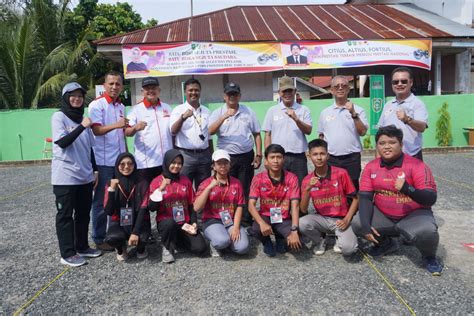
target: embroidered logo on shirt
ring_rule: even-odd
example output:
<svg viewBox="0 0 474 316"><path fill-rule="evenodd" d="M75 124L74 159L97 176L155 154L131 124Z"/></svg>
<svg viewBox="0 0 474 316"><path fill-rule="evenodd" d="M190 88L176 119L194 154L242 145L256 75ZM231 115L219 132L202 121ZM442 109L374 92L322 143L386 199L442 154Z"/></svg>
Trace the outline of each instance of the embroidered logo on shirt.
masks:
<svg viewBox="0 0 474 316"><path fill-rule="evenodd" d="M398 173L397 178L400 179L404 179L405 177L405 173L402 171Z"/></svg>
<svg viewBox="0 0 474 316"><path fill-rule="evenodd" d="M371 179L375 179L377 175L373 173L373 174L370 175Z"/></svg>

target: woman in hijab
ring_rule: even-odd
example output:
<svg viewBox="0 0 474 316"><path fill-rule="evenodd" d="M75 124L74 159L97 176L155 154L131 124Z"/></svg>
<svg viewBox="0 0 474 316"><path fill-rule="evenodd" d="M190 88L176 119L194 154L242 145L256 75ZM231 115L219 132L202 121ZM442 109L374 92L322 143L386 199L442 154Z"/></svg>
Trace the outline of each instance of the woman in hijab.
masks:
<svg viewBox="0 0 474 316"><path fill-rule="evenodd" d="M52 179L53 191L56 198L55 202L57 210L56 221L56 229L61 257L60 263L75 267L86 264L85 257L91 258L101 256L101 251L89 247L88 240L88 231L93 187L97 180L95 161L92 149L94 139L90 128L91 122L89 118L83 117L84 109L84 99L86 91L80 84L73 82L65 85L62 91L61 107L59 111L54 113L52 117L52 136L53 140L52 153Z"/></svg>
<svg viewBox="0 0 474 316"><path fill-rule="evenodd" d="M166 152L164 156L162 175L158 176L151 182L149 192L151 193L148 206L150 211L157 211L156 219L158 231L161 237L162 245L162 260L165 264L174 262L174 253L177 246L184 248L193 253L198 254L204 253L207 249L206 242L199 232L196 223L190 224L190 215L192 211L194 195L191 181L185 176L180 174L184 163L183 155L177 149L171 149Z"/></svg>
<svg viewBox="0 0 474 316"><path fill-rule="evenodd" d="M106 186L104 198L105 212L111 219L106 236L105 241L116 249L118 261L124 261L128 258L127 245L136 246L138 259L145 259L148 255L146 248L146 242L151 232L150 218L147 208L146 203L142 206L143 197L147 197L147 182L138 178L137 165L134 156L129 153L122 153L117 158L115 165L115 175Z"/></svg>

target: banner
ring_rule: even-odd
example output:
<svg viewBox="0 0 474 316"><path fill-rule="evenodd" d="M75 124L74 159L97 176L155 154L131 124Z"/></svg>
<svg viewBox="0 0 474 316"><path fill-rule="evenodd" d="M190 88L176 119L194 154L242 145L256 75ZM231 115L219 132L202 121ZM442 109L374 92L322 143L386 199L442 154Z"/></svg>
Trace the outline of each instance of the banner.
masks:
<svg viewBox="0 0 474 316"><path fill-rule="evenodd" d="M431 65L432 42L429 38L421 40L395 40L300 42L290 42L276 43L268 42L252 43L190 42L159 45L123 45L122 50L122 55L125 78L129 79L150 76L158 76L195 75L264 72L274 71L286 69L324 69L389 65L417 67L429 70Z"/></svg>
<svg viewBox="0 0 474 316"><path fill-rule="evenodd" d="M431 66L431 61L432 45L431 40L360 40L356 41L318 42L286 42L281 44L282 55L286 56L285 61L285 69L325 69L340 68L359 67L379 65L390 65L405 66L423 68L429 70ZM300 62L295 62L296 58Z"/></svg>
<svg viewBox="0 0 474 316"><path fill-rule="evenodd" d="M168 76L198 74L236 73L266 72L282 69L283 65L280 53L280 43L239 44L229 43L192 43L152 46L123 46L122 50L125 78L136 78L150 76Z"/></svg>
<svg viewBox="0 0 474 316"><path fill-rule="evenodd" d="M385 97L384 76L382 75L369 75L370 91L370 124L369 135L375 135L378 129L377 125L383 110L384 105L385 101Z"/></svg>

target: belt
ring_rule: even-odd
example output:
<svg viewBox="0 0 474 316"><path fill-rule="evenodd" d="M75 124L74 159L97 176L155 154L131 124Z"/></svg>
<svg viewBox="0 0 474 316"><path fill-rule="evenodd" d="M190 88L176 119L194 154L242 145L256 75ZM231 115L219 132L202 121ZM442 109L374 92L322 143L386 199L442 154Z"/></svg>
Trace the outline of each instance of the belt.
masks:
<svg viewBox="0 0 474 316"><path fill-rule="evenodd" d="M360 156L360 153L356 152L357 153L353 153L345 155L331 155L329 156L337 159L342 159L342 160L351 158L356 156Z"/></svg>
<svg viewBox="0 0 474 316"><path fill-rule="evenodd" d="M201 153L205 152L209 150L209 147L205 149L189 149L181 148L177 146L175 146L176 149L181 150L188 153Z"/></svg>
<svg viewBox="0 0 474 316"><path fill-rule="evenodd" d="M294 156L298 156L305 155L305 152L299 153L285 152L285 155Z"/></svg>

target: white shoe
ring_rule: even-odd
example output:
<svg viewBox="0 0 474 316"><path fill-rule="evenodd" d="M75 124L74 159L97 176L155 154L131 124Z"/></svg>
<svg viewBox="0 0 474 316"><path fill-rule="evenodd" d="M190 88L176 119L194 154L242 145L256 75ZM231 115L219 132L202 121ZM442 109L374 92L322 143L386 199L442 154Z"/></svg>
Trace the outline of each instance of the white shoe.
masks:
<svg viewBox="0 0 474 316"><path fill-rule="evenodd" d="M322 238L319 244L314 247L314 254L317 255L323 255L325 253L326 249L326 239L324 238Z"/></svg>
<svg viewBox="0 0 474 316"><path fill-rule="evenodd" d="M333 251L336 253L341 254L342 252L342 250L338 244L338 240L336 237L335 243L333 247Z"/></svg>
<svg viewBox="0 0 474 316"><path fill-rule="evenodd" d="M175 261L173 254L167 249L165 248L167 247L162 246L162 262L165 263L171 263Z"/></svg>
<svg viewBox="0 0 474 316"><path fill-rule="evenodd" d="M210 244L210 251L211 257L219 257L221 256L219 251Z"/></svg>
<svg viewBox="0 0 474 316"><path fill-rule="evenodd" d="M128 254L126 250L123 250L121 255L117 253L116 257L119 262L123 262L127 260L128 258Z"/></svg>

